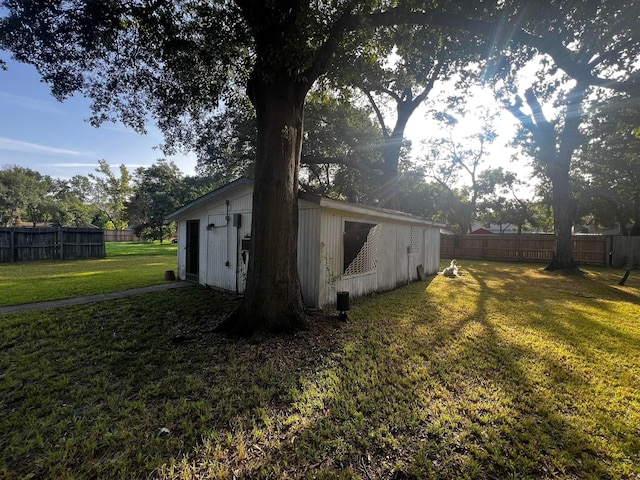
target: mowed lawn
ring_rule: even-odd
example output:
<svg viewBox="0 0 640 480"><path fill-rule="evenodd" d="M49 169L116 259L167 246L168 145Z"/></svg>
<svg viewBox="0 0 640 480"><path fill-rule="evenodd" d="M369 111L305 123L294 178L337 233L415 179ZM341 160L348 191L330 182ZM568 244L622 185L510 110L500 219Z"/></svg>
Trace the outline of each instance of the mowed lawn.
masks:
<svg viewBox="0 0 640 480"><path fill-rule="evenodd" d="M0 264L0 306L15 305L27 303L54 300L79 296L99 294L163 283L165 271L177 269L177 244L167 243L107 242L106 247L106 258L85 260L24 262L12 264Z"/></svg>
<svg viewBox="0 0 640 480"><path fill-rule="evenodd" d="M237 304L237 299L197 286L96 304L9 315L0 320L0 478L201 479L205 478L436 479L552 479L637 479L640 475L640 273L633 271L625 287L617 286L622 271L588 268L581 277L545 272L540 265L462 262L461 278L438 277L354 302L348 323L339 322L330 312L312 315L310 329L293 335L247 340L224 337L213 329Z"/></svg>

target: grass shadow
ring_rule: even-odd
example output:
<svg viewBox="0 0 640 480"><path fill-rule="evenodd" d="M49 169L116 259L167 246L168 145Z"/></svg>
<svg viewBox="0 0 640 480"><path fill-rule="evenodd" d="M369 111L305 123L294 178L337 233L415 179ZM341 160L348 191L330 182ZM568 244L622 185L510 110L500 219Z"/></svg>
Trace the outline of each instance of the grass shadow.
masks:
<svg viewBox="0 0 640 480"><path fill-rule="evenodd" d="M463 267L463 276L452 280L440 276L393 291L353 302L349 321L343 324L330 315L315 316L308 331L253 343L217 335L212 329L236 304L234 299L196 286L92 307L77 307L6 317L0 339L0 424L2 428L0 464L0 479L32 475L41 478L618 478L640 474L638 433L640 397L632 391L635 377L612 378L612 366L622 360L615 347L625 355L634 344L613 334L623 327L613 318L614 333L600 330L590 314L569 308L570 293L557 294L563 300L555 311L572 317L612 341L606 346L610 357L587 355L589 335L556 325L557 317L542 323L552 303L540 308L538 300L559 289L533 268L521 276L517 268L494 264ZM640 364L637 354L627 355L628 367Z"/></svg>

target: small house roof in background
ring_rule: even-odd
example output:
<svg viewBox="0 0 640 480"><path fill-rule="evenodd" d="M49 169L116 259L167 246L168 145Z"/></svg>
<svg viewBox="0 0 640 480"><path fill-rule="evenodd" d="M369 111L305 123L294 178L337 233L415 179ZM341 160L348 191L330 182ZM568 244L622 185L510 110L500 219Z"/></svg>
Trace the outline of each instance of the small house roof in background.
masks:
<svg viewBox="0 0 640 480"><path fill-rule="evenodd" d="M420 216L400 211L362 205L334 199L322 195L304 192L299 192L299 199L327 208L348 212L357 215L364 215L416 223L438 227L444 227L445 225L432 221ZM253 179L241 178L204 195L171 213L164 218L168 221L172 221L177 219L194 209L220 198L241 187L246 186L253 187Z"/></svg>
<svg viewBox="0 0 640 480"><path fill-rule="evenodd" d="M471 232L471 234L493 234L493 232L485 228L479 228Z"/></svg>

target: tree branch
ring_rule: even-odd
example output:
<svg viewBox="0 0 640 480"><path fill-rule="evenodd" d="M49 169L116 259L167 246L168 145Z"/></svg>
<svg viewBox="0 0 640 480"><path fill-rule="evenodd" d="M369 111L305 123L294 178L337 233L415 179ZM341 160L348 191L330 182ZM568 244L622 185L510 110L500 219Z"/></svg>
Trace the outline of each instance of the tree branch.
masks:
<svg viewBox="0 0 640 480"><path fill-rule="evenodd" d="M362 24L364 18L360 15L349 13L359 4L359 0L351 0L344 6L343 13L333 24L323 45L319 48L311 65L304 73L309 89L315 80L327 71L328 67L334 56L340 43L347 32L357 30Z"/></svg>
<svg viewBox="0 0 640 480"><path fill-rule="evenodd" d="M386 11L369 14L365 21L374 26L392 26L402 24L427 25L445 27L465 31L472 35L493 38L497 36L496 32L504 31L509 35L500 35L504 40L520 45L532 47L543 53L548 54L561 69L574 79L589 85L607 88L626 93L637 93L640 89L640 82L633 77L626 80L613 80L592 75L590 65L574 58L575 54L567 48L554 35L539 36L529 33L517 26L508 23L504 18L494 22L488 22L470 19L460 14L415 12L407 11L401 8L394 8Z"/></svg>
<svg viewBox="0 0 640 480"><path fill-rule="evenodd" d="M303 156L301 159L301 163L307 165L336 164L356 169L371 175L378 175L382 166L378 163L374 164L370 166L361 162L351 160L343 156L331 157L315 155L317 156Z"/></svg>
<svg viewBox="0 0 640 480"><path fill-rule="evenodd" d="M388 129L385 124L383 115L382 114L371 94L368 90L364 92L368 99L375 113L383 133L385 139L389 138L390 135Z"/></svg>
<svg viewBox="0 0 640 480"><path fill-rule="evenodd" d="M382 87L371 87L373 88L367 90L374 91L378 91L376 92L387 94L397 102L401 102L402 100L400 96L396 93L389 89Z"/></svg>

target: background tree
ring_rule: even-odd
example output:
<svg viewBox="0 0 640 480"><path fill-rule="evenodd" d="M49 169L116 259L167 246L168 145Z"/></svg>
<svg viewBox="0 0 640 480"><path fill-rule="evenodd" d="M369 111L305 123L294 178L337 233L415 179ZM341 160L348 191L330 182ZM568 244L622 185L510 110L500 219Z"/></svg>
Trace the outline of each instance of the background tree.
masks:
<svg viewBox="0 0 640 480"><path fill-rule="evenodd" d="M445 205L450 210L447 216L452 220L452 225L457 232L463 235L471 231L473 222L478 218L480 201L495 195L496 189L513 187L516 182L515 174L498 169L484 168L488 154L488 148L494 141L496 137L494 122L497 112L492 112L485 108L478 109L474 114L478 119L479 131L468 133L465 126L460 127L461 118L467 117L467 126L469 114L465 104L458 103L459 99L453 98L449 112L431 112L440 126L439 130L447 133L444 137L433 137L427 141L428 150L425 160L427 178L438 183L448 199Z"/></svg>
<svg viewBox="0 0 640 480"><path fill-rule="evenodd" d="M56 201L52 219L53 223L65 226L82 227L92 226L96 213L96 209L91 205L84 203L76 196L62 189L57 191L55 195Z"/></svg>
<svg viewBox="0 0 640 480"><path fill-rule="evenodd" d="M126 205L129 222L134 226L137 235L141 235L149 239L162 241L175 230L165 220L166 216L184 204L184 193L182 173L175 164L164 159L160 159L150 167L140 167L135 171L133 193Z"/></svg>
<svg viewBox="0 0 640 480"><path fill-rule="evenodd" d="M546 38L547 46L531 41L532 50L513 51L511 55L499 59L495 64L498 75L509 79L506 84L512 93L518 88L517 75L519 68L525 65L531 54L547 54L538 58L539 65L535 83L524 90L508 108L518 119L528 135L534 157L553 187L552 196L556 250L553 260L547 269L575 270L571 237L574 212L570 196L570 172L572 159L584 140L580 130L586 101L593 87L608 88L639 96L637 59L640 54L640 35L638 25L640 6L635 2L608 2L592 0L577 6L552 11L542 8L522 9L522 15L513 26L529 25L528 33ZM558 113L552 116L542 108L545 101L553 101ZM553 41L549 33L554 35Z"/></svg>
<svg viewBox="0 0 640 480"><path fill-rule="evenodd" d="M124 229L128 227L128 220L126 214L126 204L133 192L132 181L131 175L125 165L120 165L120 177L116 176L109 165L105 160L99 160L99 166L96 170L97 174L89 174L93 189L92 196L92 202L103 215L104 213L108 221L104 228L120 229Z"/></svg>
<svg viewBox="0 0 640 480"><path fill-rule="evenodd" d="M586 133L589 140L576 159L576 174L583 179L581 197L582 211L590 214L595 224L610 227L617 223L622 234L640 235L640 139L634 135L634 128L640 121L640 107L626 96L608 96L591 105L587 113Z"/></svg>
<svg viewBox="0 0 640 480"><path fill-rule="evenodd" d="M515 227L518 234L520 234L525 230L535 227L534 204L530 201L520 199L516 197L509 197L498 194L482 201L479 210L478 220L485 225L498 225L500 229L500 233L503 233L511 227Z"/></svg>
<svg viewBox="0 0 640 480"><path fill-rule="evenodd" d="M570 196L570 170L572 157L584 140L579 128L582 121L582 105L589 91L586 85L577 83L566 95L560 120L551 120L546 117L533 89L527 89L524 96L529 112L525 112L523 100L519 96L509 109L521 123L524 130L530 134L532 153L544 170L552 185L552 200L556 241L556 249L552 263L546 267L550 270L563 269L571 270L576 268L573 258L572 243L572 229L575 213Z"/></svg>
<svg viewBox="0 0 640 480"><path fill-rule="evenodd" d="M21 220L30 222L35 226L38 222L49 220L51 212L51 199L50 194L52 187L52 179L28 168L17 166L11 166L0 169L0 215L5 226L16 226Z"/></svg>
<svg viewBox="0 0 640 480"><path fill-rule="evenodd" d="M382 159L379 170L377 202L391 208L398 208L398 180L401 158L411 146L405 138L405 131L410 120L416 111L428 98L437 82L446 82L455 77L465 76L464 67L470 62L480 60L488 50L483 37L471 36L459 30L414 24L399 24L390 28L377 31L363 48L357 48L347 53L346 66L338 71L339 75L333 77L334 84L343 89L354 89L363 93L374 112L380 131L379 147ZM456 2L450 2L451 9L463 7Z"/></svg>
<svg viewBox="0 0 640 480"><path fill-rule="evenodd" d="M380 129L372 119L372 110L362 105L353 97L352 92L337 91L324 88L313 91L308 97L305 114L305 133L301 160L302 164L300 182L301 187L306 190L339 198L354 200L367 204L374 204L377 197L378 178L382 164L379 140L380 136Z"/></svg>
<svg viewBox="0 0 640 480"><path fill-rule="evenodd" d="M305 126L299 183L302 190L343 198L357 196L362 202L375 201L374 187L382 165L379 146L380 130L371 120L372 110L360 106L349 92L340 92L321 85L308 94L305 109ZM257 138L257 124L254 107L246 100L234 99L230 107L211 119L210 128L215 134L202 138L197 148L199 174L216 179L217 186L244 176L252 178Z"/></svg>

